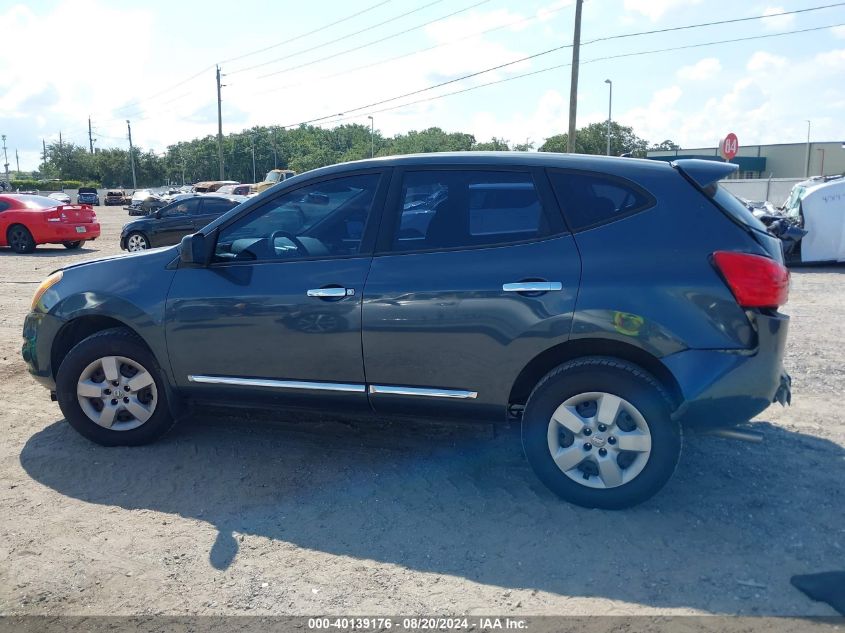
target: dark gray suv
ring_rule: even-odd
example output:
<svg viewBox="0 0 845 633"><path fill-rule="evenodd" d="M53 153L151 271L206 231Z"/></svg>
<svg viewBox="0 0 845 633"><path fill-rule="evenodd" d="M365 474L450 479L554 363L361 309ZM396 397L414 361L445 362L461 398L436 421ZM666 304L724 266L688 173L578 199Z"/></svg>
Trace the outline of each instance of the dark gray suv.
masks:
<svg viewBox="0 0 845 633"><path fill-rule="evenodd" d="M741 203L718 185L736 166L710 161L679 160L675 163L540 153L461 153L395 157L331 166L289 179L228 212L174 247L70 266L51 275L39 288L25 323L23 354L32 374L53 392L68 422L84 436L103 445L138 445L159 438L194 402L313 409L342 416L403 416L461 421L521 420L524 451L537 476L561 498L589 507L620 508L639 503L656 493L672 475L681 451L682 426L728 427L748 420L774 401L789 401L789 379L781 367L789 318L777 311L787 300L788 279L779 244Z"/></svg>

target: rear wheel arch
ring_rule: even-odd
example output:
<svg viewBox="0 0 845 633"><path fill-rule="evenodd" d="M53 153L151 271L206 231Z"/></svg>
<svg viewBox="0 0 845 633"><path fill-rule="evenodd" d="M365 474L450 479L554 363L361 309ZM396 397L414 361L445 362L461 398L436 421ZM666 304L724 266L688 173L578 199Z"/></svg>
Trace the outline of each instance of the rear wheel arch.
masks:
<svg viewBox="0 0 845 633"><path fill-rule="evenodd" d="M578 358L596 356L616 358L635 364L654 376L668 393L673 409L677 409L684 400L680 386L671 372L657 357L642 349L628 343L607 339L578 339L565 342L546 350L535 357L522 369L512 386L508 401L509 405L524 405L533 390L547 374L562 364Z"/></svg>

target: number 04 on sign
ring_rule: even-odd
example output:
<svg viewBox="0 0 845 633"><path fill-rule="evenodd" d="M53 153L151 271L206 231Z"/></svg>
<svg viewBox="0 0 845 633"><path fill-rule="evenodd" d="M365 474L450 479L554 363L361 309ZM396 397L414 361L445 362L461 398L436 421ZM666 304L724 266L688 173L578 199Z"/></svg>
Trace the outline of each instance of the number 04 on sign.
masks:
<svg viewBox="0 0 845 633"><path fill-rule="evenodd" d="M739 149L738 138L732 131L726 135L720 142L720 152L722 157L727 161L731 161L737 154Z"/></svg>

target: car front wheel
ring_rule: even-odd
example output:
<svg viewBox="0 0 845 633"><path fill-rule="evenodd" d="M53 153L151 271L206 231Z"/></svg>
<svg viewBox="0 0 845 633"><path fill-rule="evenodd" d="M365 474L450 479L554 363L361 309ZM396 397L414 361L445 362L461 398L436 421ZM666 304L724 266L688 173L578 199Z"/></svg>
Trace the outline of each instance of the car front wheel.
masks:
<svg viewBox="0 0 845 633"><path fill-rule="evenodd" d="M154 441L170 429L174 421L169 409L164 375L152 353L134 333L124 328L114 328L93 334L73 347L60 366L56 378L57 400L66 419L81 435L96 443L107 446L123 445L127 446L144 444Z"/></svg>
<svg viewBox="0 0 845 633"><path fill-rule="evenodd" d="M137 232L133 232L127 237L126 242L127 250L131 252L143 251L150 247L148 239L144 234Z"/></svg>
<svg viewBox="0 0 845 633"><path fill-rule="evenodd" d="M640 367L619 359L604 357L588 357L567 362L548 374L534 389L525 408L522 425L523 448L530 465L543 483L564 500L589 508L620 509L639 504L656 494L673 474L681 453L682 439L680 426L671 419L671 399L658 381Z"/></svg>

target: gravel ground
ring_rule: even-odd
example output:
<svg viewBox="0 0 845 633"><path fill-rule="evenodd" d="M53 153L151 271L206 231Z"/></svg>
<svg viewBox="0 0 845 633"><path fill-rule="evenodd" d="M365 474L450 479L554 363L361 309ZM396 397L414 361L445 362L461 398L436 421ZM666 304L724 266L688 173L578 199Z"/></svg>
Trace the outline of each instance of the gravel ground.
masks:
<svg viewBox="0 0 845 633"><path fill-rule="evenodd" d="M676 476L659 496L637 508L617 513L577 508L558 501L535 480L523 458L515 429L411 427L388 424L352 425L330 420L258 419L208 412L180 424L159 444L133 449L97 447L71 431L47 393L29 377L20 358L21 324L37 282L63 264L118 252L117 237L126 213L116 208L100 208L103 236L80 252L42 246L31 256L0 253L0 614L490 614L693 614L833 615L831 608L811 601L789 585L790 575L845 568L845 387L845 268L795 270L788 312L793 316L787 365L795 380L792 408L771 407L754 422L766 439L758 445L698 436L688 436Z"/></svg>

